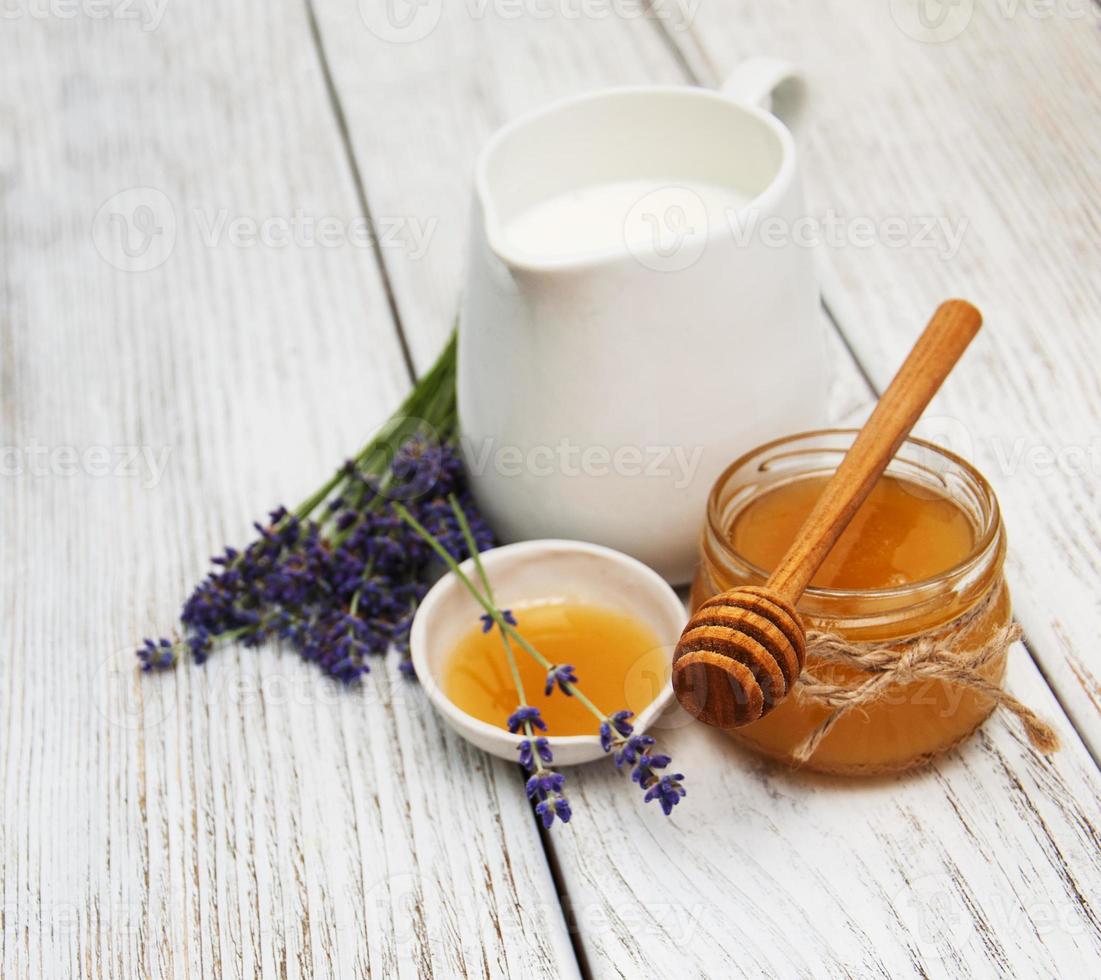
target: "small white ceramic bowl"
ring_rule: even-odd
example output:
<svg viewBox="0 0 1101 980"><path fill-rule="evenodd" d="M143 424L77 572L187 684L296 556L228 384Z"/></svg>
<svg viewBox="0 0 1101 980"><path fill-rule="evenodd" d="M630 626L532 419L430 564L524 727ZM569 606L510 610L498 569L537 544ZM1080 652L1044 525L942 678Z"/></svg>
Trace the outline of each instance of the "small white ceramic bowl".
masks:
<svg viewBox="0 0 1101 980"><path fill-rule="evenodd" d="M647 624L671 653L688 618L683 602L662 577L638 560L606 547L570 540L535 540L505 546L483 553L482 560L500 608L511 608L535 601L581 601L617 610ZM456 732L481 749L512 762L517 759L517 736L465 713L446 697L440 685L447 660L461 638L477 625L483 610L455 575L449 572L428 592L415 615L410 634L411 656L418 676L433 706ZM556 765L575 765L603 756L598 736L550 736ZM659 695L632 720L637 732L643 731L669 704L674 694L667 676ZM470 559L461 568L477 584L477 574ZM601 705L601 710L617 711L625 705ZM517 648L517 656L528 656Z"/></svg>

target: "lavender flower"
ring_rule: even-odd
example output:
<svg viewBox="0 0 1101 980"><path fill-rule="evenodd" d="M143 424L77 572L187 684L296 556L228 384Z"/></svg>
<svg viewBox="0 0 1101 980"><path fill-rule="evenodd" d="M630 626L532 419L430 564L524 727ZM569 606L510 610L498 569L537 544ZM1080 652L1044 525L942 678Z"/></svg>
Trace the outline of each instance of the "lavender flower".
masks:
<svg viewBox="0 0 1101 980"><path fill-rule="evenodd" d="M489 633L492 629L496 622L494 616L488 612L479 616L482 623L482 633ZM511 610L507 609L502 609L500 613L505 622L512 626L518 626L517 622Z"/></svg>
<svg viewBox="0 0 1101 980"><path fill-rule="evenodd" d="M528 705L522 705L507 719L507 727L510 733L517 733L522 727L531 726L545 732L548 728L538 708Z"/></svg>
<svg viewBox="0 0 1101 980"><path fill-rule="evenodd" d="M147 640L137 654L144 671L167 669L176 663L177 649L187 649L200 664L220 642L235 641L253 648L275 638L291 644L302 657L342 683L353 683L370 670L369 660L393 646L404 656L399 669L415 677L408 655L408 639L413 615L438 567L435 555L412 529L392 512L392 501L398 499L440 539L449 554L462 561L469 555L449 501L452 496L461 501L478 549L492 546L492 535L470 500L460 459L454 447L414 438L400 445L388 469L369 473L355 460L343 465L329 494L315 499L309 510L317 519L278 508L254 526L258 535L243 551L231 548L212 560L214 569L186 601L181 616L184 638L179 642Z"/></svg>
<svg viewBox="0 0 1101 980"><path fill-rule="evenodd" d="M602 749L606 754L612 749L616 736L627 737L633 733L633 727L628 720L633 716L633 712L622 710L608 717L601 722L599 730Z"/></svg>
<svg viewBox="0 0 1101 980"><path fill-rule="evenodd" d="M658 800L666 816L670 815L674 806L687 794L681 782L684 778L682 774L662 776L658 782L649 789L644 798L644 802L648 802L654 799Z"/></svg>
<svg viewBox="0 0 1101 980"><path fill-rule="evenodd" d="M563 795L555 795L539 802L535 808L537 815L541 818L544 828L550 829L556 816L564 823L568 823L572 816L572 811L568 801Z"/></svg>
<svg viewBox="0 0 1101 980"><path fill-rule="evenodd" d="M177 659L175 645L165 637L155 641L151 639L144 640L143 645L137 652L143 671L147 672L166 669L175 666Z"/></svg>
<svg viewBox="0 0 1101 980"><path fill-rule="evenodd" d="M568 823L572 815L571 807L563 792L565 776L549 767L553 760L548 741L545 737L533 738L531 726L537 716L537 711L535 717L529 716L523 723L529 736L522 740L519 747L521 765L531 773L525 784L526 794L535 804L535 810L546 830L551 827L556 817L564 823ZM515 714L509 720L511 724Z"/></svg>
<svg viewBox="0 0 1101 980"><path fill-rule="evenodd" d="M565 777L557 772L542 769L527 780L526 789L528 796L533 799L537 798L542 799L553 793L559 793L564 785Z"/></svg>
<svg viewBox="0 0 1101 980"><path fill-rule="evenodd" d="M547 673L545 683L544 692L545 696L550 696L556 685L567 696L572 696L572 692L567 685L577 683L578 679L572 665L557 665L550 668Z"/></svg>
<svg viewBox="0 0 1101 980"><path fill-rule="evenodd" d="M536 738L527 738L521 741L518 746L520 766L529 771L533 771L536 766L536 759L546 764L552 763L553 759L547 738L541 736Z"/></svg>
<svg viewBox="0 0 1101 980"><path fill-rule="evenodd" d="M606 718L600 727L601 746L606 753L611 753L616 768L632 767L631 778L645 792L644 803L657 799L665 815L670 815L673 808L687 793L683 785L684 774L662 774L658 771L667 768L671 761L670 756L651 751L655 744L655 739L649 735L641 734L636 735L629 719L634 715L628 711L620 711Z"/></svg>

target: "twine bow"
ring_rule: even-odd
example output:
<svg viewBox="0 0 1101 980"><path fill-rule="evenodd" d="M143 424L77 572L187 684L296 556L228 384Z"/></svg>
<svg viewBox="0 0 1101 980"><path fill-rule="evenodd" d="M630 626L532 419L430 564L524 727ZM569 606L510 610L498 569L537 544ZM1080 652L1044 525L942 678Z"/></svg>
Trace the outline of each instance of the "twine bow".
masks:
<svg viewBox="0 0 1101 980"><path fill-rule="evenodd" d="M828 681L805 669L796 685L795 694L804 703L829 707L832 711L795 749L794 758L801 763L808 760L839 720L850 711L881 700L891 688L926 679L966 688L986 697L1018 718L1034 748L1048 755L1060 748L1056 731L1023 703L980 673L1022 636L1022 629L1015 623L1008 624L975 650L961 650L990 605L1001 596L997 589L978 607L937 633L892 646L853 643L834 633L807 631L807 659L854 668L869 676L856 686ZM951 635L951 645L944 640Z"/></svg>

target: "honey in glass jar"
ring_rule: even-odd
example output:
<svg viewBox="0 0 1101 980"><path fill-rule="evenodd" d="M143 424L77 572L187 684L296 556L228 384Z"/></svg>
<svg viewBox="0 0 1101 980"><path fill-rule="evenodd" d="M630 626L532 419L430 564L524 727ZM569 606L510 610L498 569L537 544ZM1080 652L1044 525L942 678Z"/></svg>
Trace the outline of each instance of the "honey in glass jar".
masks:
<svg viewBox="0 0 1101 980"><path fill-rule="evenodd" d="M1005 536L997 501L985 479L960 457L918 439L906 441L815 577L798 606L807 629L835 633L849 642L891 646L928 635L959 653L981 647L1010 622L1010 604L1003 577ZM763 584L786 550L855 436L855 431L835 430L794 436L767 445L731 464L712 489L701 545L701 562L692 592L693 608L711 596L732 587ZM952 747L976 729L993 709L991 700L963 687L931 678L893 686L884 697L841 715L803 766L840 773L874 773L909 769ZM830 715L830 708L801 700L797 692L760 720L733 731L733 736L761 753L792 764L796 748ZM853 668L819 660L809 650L806 669L822 680L854 688L869 676ZM998 684L1005 670L1004 653L982 669L985 678Z"/></svg>

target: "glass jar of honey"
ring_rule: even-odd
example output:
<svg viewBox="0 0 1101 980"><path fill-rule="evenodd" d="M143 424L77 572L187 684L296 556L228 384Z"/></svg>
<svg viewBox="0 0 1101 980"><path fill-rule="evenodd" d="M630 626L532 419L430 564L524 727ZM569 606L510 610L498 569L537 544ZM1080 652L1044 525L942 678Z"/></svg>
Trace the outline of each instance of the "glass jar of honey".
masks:
<svg viewBox="0 0 1101 980"><path fill-rule="evenodd" d="M907 439L797 605L807 630L835 634L848 643L903 649L919 637L931 637L956 653L977 650L1005 631L1012 613L1003 575L1006 540L998 503L988 482L964 460L925 441ZM720 477L710 494L699 567L691 594L693 610L709 597L733 587L764 584L856 436L855 430L832 430L797 435L767 444L733 463ZM949 749L973 732L993 710L993 701L967 687L939 679L927 678L889 687L882 697L839 715L803 766L836 773L881 773L912 768ZM829 707L800 696L798 689L764 718L731 732L734 738L770 757L794 764L797 748L832 714ZM856 667L816 658L811 644L805 669L821 680L853 689L868 678ZM999 685L1005 670L1004 650L980 669L984 679Z"/></svg>

